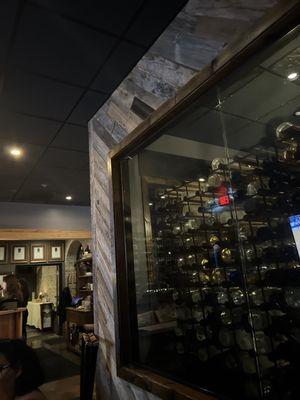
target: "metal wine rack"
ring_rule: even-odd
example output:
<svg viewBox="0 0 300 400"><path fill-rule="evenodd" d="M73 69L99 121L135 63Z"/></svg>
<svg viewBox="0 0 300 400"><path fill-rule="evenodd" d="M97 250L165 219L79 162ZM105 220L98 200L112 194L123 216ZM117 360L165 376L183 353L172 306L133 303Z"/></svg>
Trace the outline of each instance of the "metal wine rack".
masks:
<svg viewBox="0 0 300 400"><path fill-rule="evenodd" d="M220 163L215 170L169 188L157 188L150 204L151 212L153 249L160 285L171 291L176 308L177 325L174 331L174 350L179 358L192 360L191 365L199 366L199 374L203 373L208 381L208 389L226 394L231 398L241 398L241 389L245 398L254 399L259 398L282 399L286 396L297 366L289 353L291 344L299 330L299 290L297 286L300 271L298 255L289 223L289 217L300 211L297 198L286 203L297 186L279 181L288 174L294 174L295 180L300 172L297 162L284 162L281 157L282 151L278 143L267 146L255 148L239 157ZM235 388L226 386L226 380L235 382Z"/></svg>

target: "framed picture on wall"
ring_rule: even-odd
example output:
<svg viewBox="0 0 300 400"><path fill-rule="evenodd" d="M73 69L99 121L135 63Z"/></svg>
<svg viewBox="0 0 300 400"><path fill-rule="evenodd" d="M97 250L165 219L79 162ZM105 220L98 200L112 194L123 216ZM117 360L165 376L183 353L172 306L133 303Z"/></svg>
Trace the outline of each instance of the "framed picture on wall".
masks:
<svg viewBox="0 0 300 400"><path fill-rule="evenodd" d="M63 261L64 259L64 247L63 243L52 243L50 244L49 257L49 261Z"/></svg>
<svg viewBox="0 0 300 400"><path fill-rule="evenodd" d="M31 243L31 262L46 262L47 260L46 248L45 244L37 244L33 243L32 245Z"/></svg>
<svg viewBox="0 0 300 400"><path fill-rule="evenodd" d="M21 244L19 245L12 245L11 248L11 262L14 263L22 263L27 262L29 261L28 252L28 248L27 244Z"/></svg>
<svg viewBox="0 0 300 400"><path fill-rule="evenodd" d="M7 244L0 244L0 263L6 263L7 261Z"/></svg>

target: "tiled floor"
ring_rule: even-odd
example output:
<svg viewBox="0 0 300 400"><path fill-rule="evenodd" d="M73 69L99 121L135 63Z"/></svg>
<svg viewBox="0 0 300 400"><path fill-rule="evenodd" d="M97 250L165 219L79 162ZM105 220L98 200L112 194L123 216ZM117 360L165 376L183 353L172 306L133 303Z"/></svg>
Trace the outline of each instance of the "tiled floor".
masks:
<svg viewBox="0 0 300 400"><path fill-rule="evenodd" d="M40 388L48 400L79 400L80 390L80 375L76 375L66 378L62 374L62 379L46 383ZM41 333L38 329L28 328L27 333L27 343L34 349L44 348L66 359L79 366L80 364L80 357L68 351L65 343L49 344L45 342L51 339L59 338L60 337L52 333ZM54 364L53 368L55 368Z"/></svg>
<svg viewBox="0 0 300 400"><path fill-rule="evenodd" d="M68 378L56 381L50 382L41 386L41 390L47 398L49 400L79 400L80 388L80 375L75 375L75 376Z"/></svg>

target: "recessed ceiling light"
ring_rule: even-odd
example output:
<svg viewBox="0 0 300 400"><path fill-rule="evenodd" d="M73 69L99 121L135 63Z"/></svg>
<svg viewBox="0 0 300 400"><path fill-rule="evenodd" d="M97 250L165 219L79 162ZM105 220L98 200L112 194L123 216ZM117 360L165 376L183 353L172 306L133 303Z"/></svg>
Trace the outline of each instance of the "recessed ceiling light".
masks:
<svg viewBox="0 0 300 400"><path fill-rule="evenodd" d="M15 147L11 148L9 151L10 155L14 157L15 158L20 158L23 154L23 153L22 149Z"/></svg>
<svg viewBox="0 0 300 400"><path fill-rule="evenodd" d="M69 201L72 200L72 196L70 195L68 195L64 198Z"/></svg>
<svg viewBox="0 0 300 400"><path fill-rule="evenodd" d="M294 81L294 80L298 79L299 75L299 73L294 71L292 72L291 72L287 75L287 79L290 81Z"/></svg>
<svg viewBox="0 0 300 400"><path fill-rule="evenodd" d="M296 110L293 114L295 116L299 117L300 115L300 110Z"/></svg>

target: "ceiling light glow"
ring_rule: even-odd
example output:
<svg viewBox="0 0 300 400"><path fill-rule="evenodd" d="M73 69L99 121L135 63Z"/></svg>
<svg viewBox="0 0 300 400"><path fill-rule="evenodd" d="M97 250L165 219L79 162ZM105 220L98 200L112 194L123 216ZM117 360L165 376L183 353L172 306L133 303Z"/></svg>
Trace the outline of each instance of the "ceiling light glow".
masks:
<svg viewBox="0 0 300 400"><path fill-rule="evenodd" d="M64 198L69 201L72 200L72 196L70 195L68 195Z"/></svg>
<svg viewBox="0 0 300 400"><path fill-rule="evenodd" d="M20 158L22 156L23 152L20 148L13 147L15 148L11 148L9 151L10 155L14 157L15 158Z"/></svg>
<svg viewBox="0 0 300 400"><path fill-rule="evenodd" d="M292 72L291 72L287 75L287 79L290 81L294 81L294 80L298 79L299 75L299 73L294 71Z"/></svg>
<svg viewBox="0 0 300 400"><path fill-rule="evenodd" d="M293 114L293 115L298 117L299 115L300 117L300 110L296 110Z"/></svg>

